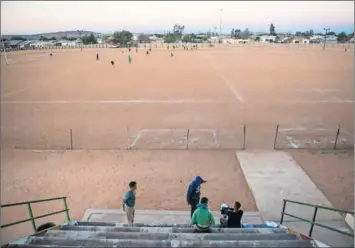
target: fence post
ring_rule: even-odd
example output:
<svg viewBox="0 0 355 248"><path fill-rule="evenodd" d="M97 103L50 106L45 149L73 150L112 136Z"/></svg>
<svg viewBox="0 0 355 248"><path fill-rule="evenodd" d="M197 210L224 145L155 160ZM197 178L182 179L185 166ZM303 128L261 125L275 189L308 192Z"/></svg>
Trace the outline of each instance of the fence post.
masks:
<svg viewBox="0 0 355 248"><path fill-rule="evenodd" d="M36 227L35 220L33 216L33 214L30 203L25 204L27 205L27 209L28 209L29 216L31 220L32 227L34 232L36 232Z"/></svg>
<svg viewBox="0 0 355 248"><path fill-rule="evenodd" d="M314 223L315 222L318 209L318 207L315 207L315 210L313 215L311 227L309 233L309 235L307 236L311 237L313 231Z"/></svg>
<svg viewBox="0 0 355 248"><path fill-rule="evenodd" d="M243 150L247 149L246 148L246 124L244 124L243 129Z"/></svg>
<svg viewBox="0 0 355 248"><path fill-rule="evenodd" d="M283 206L281 216L280 224L284 223L283 222L283 219L286 206L286 200L283 200L284 204L283 202Z"/></svg>
<svg viewBox="0 0 355 248"><path fill-rule="evenodd" d="M276 149L277 140L278 134L279 124L277 124L275 136L274 145L274 149Z"/></svg>
<svg viewBox="0 0 355 248"><path fill-rule="evenodd" d="M72 129L70 129L70 150L74 149L73 148L73 140L72 133Z"/></svg>
<svg viewBox="0 0 355 248"><path fill-rule="evenodd" d="M66 216L67 222L70 222L69 210L67 204L66 197L63 198L64 204L64 205L66 212Z"/></svg>
<svg viewBox="0 0 355 248"><path fill-rule="evenodd" d="M186 146L186 150L188 150L189 138L189 129L187 129L187 135Z"/></svg>
<svg viewBox="0 0 355 248"><path fill-rule="evenodd" d="M339 123L337 131L334 145L334 149L336 149L338 138L340 131L340 125Z"/></svg>

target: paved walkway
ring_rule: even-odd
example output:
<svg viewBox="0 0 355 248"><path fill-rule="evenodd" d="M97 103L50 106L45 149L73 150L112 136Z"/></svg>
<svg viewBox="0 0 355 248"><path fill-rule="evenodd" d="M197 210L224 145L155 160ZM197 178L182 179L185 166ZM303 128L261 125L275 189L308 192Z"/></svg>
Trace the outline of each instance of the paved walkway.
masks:
<svg viewBox="0 0 355 248"><path fill-rule="evenodd" d="M190 211L176 211L154 210L135 210L135 223L156 224L190 224ZM82 219L83 221L98 222L110 222L127 223L126 213L119 209L87 209ZM258 212L246 212L243 217L243 223L260 224L264 224L263 220L261 216ZM219 224L220 212L213 211L216 223Z"/></svg>
<svg viewBox="0 0 355 248"><path fill-rule="evenodd" d="M281 215L283 199L298 201L332 207L331 203L327 199L303 170L289 154L283 151L257 150L253 151L238 151L236 154L247 182L255 198L256 204L260 212L264 219L279 222ZM318 210L316 221L321 221L325 224L347 229L347 225L345 225L344 218L339 214L324 210ZM301 217L305 219L311 220L314 212L314 208L293 204L287 204L285 212ZM342 240L346 241L346 237L326 230L321 228L317 228L319 240L329 244L335 240L337 245ZM285 226L297 226L296 230L308 235L309 224L301 222L289 217L285 217ZM325 235L324 231L331 234Z"/></svg>

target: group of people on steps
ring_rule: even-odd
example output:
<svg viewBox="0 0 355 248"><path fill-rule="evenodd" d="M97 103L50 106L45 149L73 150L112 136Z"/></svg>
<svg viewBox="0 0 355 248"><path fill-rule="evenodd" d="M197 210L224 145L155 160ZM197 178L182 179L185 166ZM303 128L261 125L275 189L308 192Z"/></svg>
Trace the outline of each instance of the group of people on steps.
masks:
<svg viewBox="0 0 355 248"><path fill-rule="evenodd" d="M201 176L196 176L190 184L188 188L187 193L186 199L188 204L191 208L191 225L194 226L196 232L211 232L211 227L215 225L215 221L213 213L209 210L208 205L208 197L201 197L201 185L208 181L203 180ZM129 183L129 190L125 194L122 205L123 209L126 213L129 225L132 226L134 222L134 218L137 184L134 180ZM233 211L228 211L228 217L226 227L231 228L242 228L241 219L243 215L243 211L241 208L241 204L237 201L234 205Z"/></svg>

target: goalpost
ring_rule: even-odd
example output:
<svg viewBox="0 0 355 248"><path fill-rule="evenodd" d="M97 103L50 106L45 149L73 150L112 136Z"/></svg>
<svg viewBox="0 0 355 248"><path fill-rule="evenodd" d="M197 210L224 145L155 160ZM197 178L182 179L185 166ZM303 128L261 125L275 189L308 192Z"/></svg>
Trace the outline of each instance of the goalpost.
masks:
<svg viewBox="0 0 355 248"><path fill-rule="evenodd" d="M4 52L4 56L6 64L7 65L9 65L7 58L6 47L5 49L5 44L2 37L1 36L1 40Z"/></svg>

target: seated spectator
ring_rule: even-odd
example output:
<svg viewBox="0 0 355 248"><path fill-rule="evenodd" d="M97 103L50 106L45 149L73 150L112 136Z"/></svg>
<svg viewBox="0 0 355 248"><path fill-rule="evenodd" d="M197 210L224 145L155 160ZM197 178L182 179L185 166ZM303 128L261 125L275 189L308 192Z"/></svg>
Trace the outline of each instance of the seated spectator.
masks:
<svg viewBox="0 0 355 248"><path fill-rule="evenodd" d="M214 216L213 215L208 208L208 198L204 197L202 197L201 202L197 207L192 216L191 223L191 225L195 226L195 231L198 232L209 232L211 231L210 227L215 224Z"/></svg>
<svg viewBox="0 0 355 248"><path fill-rule="evenodd" d="M233 211L228 211L228 215L227 226L229 228L240 228L242 227L241 223L241 219L243 215L243 210L239 209L241 208L241 205L239 201L235 202L234 209Z"/></svg>

